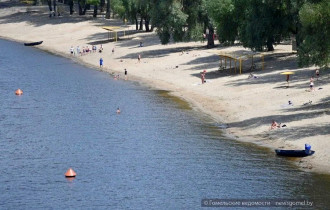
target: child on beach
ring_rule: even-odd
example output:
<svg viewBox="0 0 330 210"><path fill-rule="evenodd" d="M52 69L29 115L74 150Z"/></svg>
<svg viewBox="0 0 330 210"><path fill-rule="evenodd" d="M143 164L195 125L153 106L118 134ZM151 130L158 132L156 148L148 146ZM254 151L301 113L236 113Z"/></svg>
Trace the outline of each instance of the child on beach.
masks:
<svg viewBox="0 0 330 210"><path fill-rule="evenodd" d="M125 80L127 80L127 69L124 70Z"/></svg>
<svg viewBox="0 0 330 210"><path fill-rule="evenodd" d="M71 55L74 55L74 50L73 46L71 46L70 51Z"/></svg>
<svg viewBox="0 0 330 210"><path fill-rule="evenodd" d="M314 89L314 79L312 76L310 79L310 91L313 91Z"/></svg>
<svg viewBox="0 0 330 210"><path fill-rule="evenodd" d="M140 63L141 57L140 53L138 56L138 63Z"/></svg>

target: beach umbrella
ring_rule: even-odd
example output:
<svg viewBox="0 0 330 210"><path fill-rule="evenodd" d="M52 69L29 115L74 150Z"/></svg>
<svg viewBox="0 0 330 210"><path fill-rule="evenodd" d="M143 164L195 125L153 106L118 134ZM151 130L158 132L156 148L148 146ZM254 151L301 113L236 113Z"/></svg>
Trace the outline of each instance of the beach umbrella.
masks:
<svg viewBox="0 0 330 210"><path fill-rule="evenodd" d="M283 72L279 74L286 75L286 81L288 82L288 86L289 84L290 75L296 74L293 72L287 71L289 72Z"/></svg>

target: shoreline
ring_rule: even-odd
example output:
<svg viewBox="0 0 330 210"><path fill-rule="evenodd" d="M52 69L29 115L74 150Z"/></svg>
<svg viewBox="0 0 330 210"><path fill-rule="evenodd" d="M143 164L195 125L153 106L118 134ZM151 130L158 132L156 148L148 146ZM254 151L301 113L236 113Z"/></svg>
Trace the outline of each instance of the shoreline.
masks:
<svg viewBox="0 0 330 210"><path fill-rule="evenodd" d="M79 22L73 22L69 16L58 18L49 19L45 11L29 14L21 12L21 7L16 11L14 6L11 12L0 15L2 19L10 21L0 21L0 38L16 42L33 41L36 33L44 43L37 48L52 54L68 58L77 63L85 65L96 70L123 75L124 68L128 68L128 79L148 87L168 91L172 95L187 101L194 110L204 113L217 123L224 123L230 127L223 129L224 135L242 142L248 142L272 149L284 147L290 149L294 148L303 149L305 143L309 143L316 152L314 156L309 157L293 162L302 169L319 173L330 174L330 156L327 152L330 148L326 141L330 136L330 116L327 106L329 94L325 94L330 87L328 83L330 77L326 74L321 80L323 89L307 93L308 81L313 68L298 68L294 59L295 55L287 49L287 45L275 47L275 53L271 54L265 70L253 72L261 78L254 80L247 80L248 73L222 75L217 70L219 59L216 55L212 54L212 50L223 50L230 51L247 50L239 46L231 47L218 47L209 50L204 48L205 43L194 42L186 43L173 43L166 45L161 45L155 33L138 33L131 35L130 39L117 42L104 42L102 54L97 52L82 56L71 56L69 50L71 46L92 46L88 43L106 39L107 32L101 29L100 25L116 24L121 25L120 21L112 20L89 19ZM292 88L281 88L285 82L285 77L279 73L287 70L296 72L296 79L291 82ZM269 131L270 123L273 118L288 125L288 128ZM201 85L199 74L203 69L207 69L206 84ZM289 99L296 105L292 108L282 107ZM101 69L98 66L99 57L103 57L105 68ZM301 104L312 99L313 105L306 108ZM137 54L142 54L141 64L137 62ZM285 53L285 57L276 58L277 53ZM138 43L143 39L144 47L138 47ZM111 53L111 48L115 48L115 54ZM321 111L317 111L319 107L323 107Z"/></svg>

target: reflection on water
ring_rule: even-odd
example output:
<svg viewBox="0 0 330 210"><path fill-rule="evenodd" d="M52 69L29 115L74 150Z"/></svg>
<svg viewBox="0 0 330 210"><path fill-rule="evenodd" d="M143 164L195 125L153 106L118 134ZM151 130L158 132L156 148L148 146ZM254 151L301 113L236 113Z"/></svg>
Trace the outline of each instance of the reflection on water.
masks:
<svg viewBox="0 0 330 210"><path fill-rule="evenodd" d="M327 198L330 187L329 176L303 172L285 159L276 157L273 151L260 148L252 144L234 141L223 137L219 128L191 109L187 103L170 95L165 91L153 91L130 82L112 80L107 74L89 69L60 58L21 45L0 40L0 44L7 49L6 53L0 50L0 95L0 155L0 209L43 209L54 208L63 209L68 207L76 209L121 209L125 208L140 209L195 209L201 207L201 199L206 198L236 199L240 198L255 199L262 198L273 199L277 198L313 200L319 209L323 209L330 204ZM64 172L71 167L77 172L77 177L72 180L65 179ZM20 87L25 93L21 96L15 96L14 91ZM118 106L122 111L120 115L115 113Z"/></svg>

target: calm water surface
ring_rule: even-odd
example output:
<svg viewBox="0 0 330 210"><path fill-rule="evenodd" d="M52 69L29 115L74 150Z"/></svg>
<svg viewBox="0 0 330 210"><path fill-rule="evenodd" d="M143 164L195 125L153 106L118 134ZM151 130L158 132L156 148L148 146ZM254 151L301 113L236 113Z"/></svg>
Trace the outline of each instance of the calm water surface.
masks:
<svg viewBox="0 0 330 210"><path fill-rule="evenodd" d="M169 96L163 91L152 90L127 81L115 81L107 74L78 65L66 59L54 56L20 44L0 40L0 145L0 209L176 209L200 209L202 198L243 199L277 198L296 199L306 199L314 202L317 209L325 209L330 206L329 196L330 182L329 176L300 171L290 161L276 157L273 152L256 146L227 139L221 135L221 130L214 124L187 107L185 103ZM64 173L71 166L78 174L74 180L69 180L64 177ZM21 96L15 96L14 91L20 87L25 93ZM115 114L118 106L123 112L119 115Z"/></svg>

